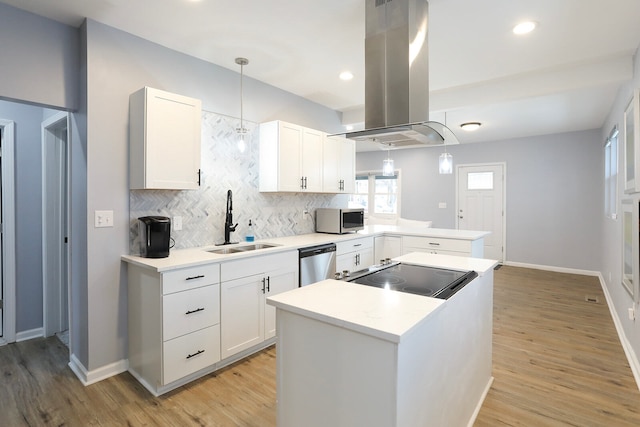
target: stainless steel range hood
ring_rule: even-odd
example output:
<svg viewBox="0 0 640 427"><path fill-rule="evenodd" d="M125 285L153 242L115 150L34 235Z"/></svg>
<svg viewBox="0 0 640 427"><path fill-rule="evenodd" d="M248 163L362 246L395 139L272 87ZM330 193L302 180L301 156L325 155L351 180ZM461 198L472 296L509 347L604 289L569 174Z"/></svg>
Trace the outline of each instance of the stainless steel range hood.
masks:
<svg viewBox="0 0 640 427"><path fill-rule="evenodd" d="M346 137L354 140L376 142L392 148L449 144L460 143L451 130L441 123L429 121L429 84L427 30L428 24L428 0L366 0L365 77L365 130L347 133Z"/></svg>

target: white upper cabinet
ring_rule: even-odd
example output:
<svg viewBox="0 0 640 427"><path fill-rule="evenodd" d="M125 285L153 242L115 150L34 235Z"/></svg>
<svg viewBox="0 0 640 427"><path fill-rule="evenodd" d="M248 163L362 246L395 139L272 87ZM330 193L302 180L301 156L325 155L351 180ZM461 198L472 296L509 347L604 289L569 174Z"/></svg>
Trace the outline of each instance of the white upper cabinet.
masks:
<svg viewBox="0 0 640 427"><path fill-rule="evenodd" d="M355 142L343 137L333 136L325 138L323 157L323 169L324 173L323 178L323 191L330 193L353 193L355 190Z"/></svg>
<svg viewBox="0 0 640 427"><path fill-rule="evenodd" d="M201 132L201 100L146 87L130 95L130 189L173 189L177 190L198 189L200 180Z"/></svg>
<svg viewBox="0 0 640 427"><path fill-rule="evenodd" d="M260 164L259 191L264 192L322 192L322 146L324 137L322 132L281 121L272 121L260 125Z"/></svg>

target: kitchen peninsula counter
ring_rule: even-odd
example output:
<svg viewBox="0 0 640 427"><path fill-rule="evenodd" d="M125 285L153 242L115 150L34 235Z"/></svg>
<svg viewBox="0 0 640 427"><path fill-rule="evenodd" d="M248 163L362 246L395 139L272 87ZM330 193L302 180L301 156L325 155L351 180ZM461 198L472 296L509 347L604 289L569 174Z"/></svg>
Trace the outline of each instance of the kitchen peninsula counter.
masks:
<svg viewBox="0 0 640 427"><path fill-rule="evenodd" d="M492 296L495 261L424 253L413 253L395 259L404 263L460 270L471 267L480 275L446 301L333 280L327 280L268 298L267 303L277 308L278 426L283 427L300 425L315 426L365 426L471 425L491 384Z"/></svg>

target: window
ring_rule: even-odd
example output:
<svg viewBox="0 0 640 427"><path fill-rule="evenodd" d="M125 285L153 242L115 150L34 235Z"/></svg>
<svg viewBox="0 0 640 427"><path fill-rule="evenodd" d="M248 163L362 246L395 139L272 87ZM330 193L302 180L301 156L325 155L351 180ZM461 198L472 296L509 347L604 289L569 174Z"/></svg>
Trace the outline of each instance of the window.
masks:
<svg viewBox="0 0 640 427"><path fill-rule="evenodd" d="M358 173L356 176L356 192L350 196L349 203L349 208L364 208L366 214L384 217L394 218L399 216L400 207L399 198L400 190L399 175L398 171L394 176L383 176L380 171L368 173Z"/></svg>
<svg viewBox="0 0 640 427"><path fill-rule="evenodd" d="M616 219L617 215L617 186L618 164L618 130L615 126L605 144L605 163L604 167L605 175L604 180L605 178L605 215L609 218Z"/></svg>

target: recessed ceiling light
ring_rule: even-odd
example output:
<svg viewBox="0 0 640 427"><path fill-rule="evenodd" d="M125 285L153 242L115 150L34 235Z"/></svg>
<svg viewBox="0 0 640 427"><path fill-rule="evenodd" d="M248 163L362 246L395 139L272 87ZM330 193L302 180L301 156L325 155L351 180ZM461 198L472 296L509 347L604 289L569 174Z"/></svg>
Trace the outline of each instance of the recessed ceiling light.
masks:
<svg viewBox="0 0 640 427"><path fill-rule="evenodd" d="M481 125L481 123L479 122L467 122L460 125L461 128L466 131L474 131L478 129Z"/></svg>
<svg viewBox="0 0 640 427"><path fill-rule="evenodd" d="M344 71L340 73L339 78L342 80L347 81L353 79L354 76L352 72L348 71Z"/></svg>
<svg viewBox="0 0 640 427"><path fill-rule="evenodd" d="M537 23L533 21L526 21L518 24L513 28L513 33L519 35L526 34L532 31L537 27Z"/></svg>

